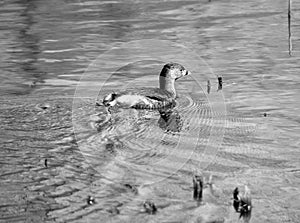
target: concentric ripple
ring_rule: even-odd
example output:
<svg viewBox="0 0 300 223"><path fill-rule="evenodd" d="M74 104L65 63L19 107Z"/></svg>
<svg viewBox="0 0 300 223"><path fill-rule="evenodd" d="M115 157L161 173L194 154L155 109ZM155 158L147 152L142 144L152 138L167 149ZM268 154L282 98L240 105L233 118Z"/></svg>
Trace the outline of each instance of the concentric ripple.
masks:
<svg viewBox="0 0 300 223"><path fill-rule="evenodd" d="M149 184L160 181L170 176L185 165L191 157L197 158L199 169L203 169L212 161L205 156L206 152L213 157L221 144L224 129L226 112L222 93L215 90L208 95L203 91L203 85L209 80L213 83L216 78L209 67L199 56L180 44L159 40L142 40L125 43L100 56L94 63L90 65L77 88L72 112L77 113L80 108L77 98L94 98L99 101L108 93L121 91L130 88L149 87L157 87L158 82L157 77L159 71L166 62L173 61L184 65L194 75L180 79L176 87L178 95L176 108L159 110L112 109L110 120L104 118L107 122L87 139L78 143L80 149L92 166L106 178L113 181L118 180L127 172L143 184ZM74 118L73 121L75 132L81 131L81 127ZM95 110L95 106L91 104L87 114ZM169 55L163 53L162 48L168 49ZM86 85L93 80L94 86ZM105 115L104 109L101 116Z"/></svg>
<svg viewBox="0 0 300 223"><path fill-rule="evenodd" d="M124 174L124 170L137 180L137 183L143 183L152 178L164 178L173 174L193 156L197 156L204 151L207 145L212 125L211 107L204 93L190 94L187 89L179 91L181 96L177 99L177 105L174 109L165 111L151 110L142 110L115 108L111 110L111 119L104 129L100 129L97 133L90 136L84 141L86 141L84 153L94 168L101 170L101 174L107 179L114 180L119 179ZM197 147L190 143L198 139ZM194 81L190 78L189 81L192 85ZM106 115L103 108L102 115Z"/></svg>

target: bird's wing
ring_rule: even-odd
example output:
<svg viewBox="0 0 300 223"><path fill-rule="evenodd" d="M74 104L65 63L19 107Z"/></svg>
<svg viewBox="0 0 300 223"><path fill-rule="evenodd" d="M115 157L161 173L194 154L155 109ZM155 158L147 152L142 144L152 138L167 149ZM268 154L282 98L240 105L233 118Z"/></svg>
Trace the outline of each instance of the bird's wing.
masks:
<svg viewBox="0 0 300 223"><path fill-rule="evenodd" d="M129 89L125 91L117 93L120 95L124 94L133 95L138 95L146 97L152 100L159 101L166 101L174 98L174 96L169 92L168 91L157 88L140 88L136 89Z"/></svg>

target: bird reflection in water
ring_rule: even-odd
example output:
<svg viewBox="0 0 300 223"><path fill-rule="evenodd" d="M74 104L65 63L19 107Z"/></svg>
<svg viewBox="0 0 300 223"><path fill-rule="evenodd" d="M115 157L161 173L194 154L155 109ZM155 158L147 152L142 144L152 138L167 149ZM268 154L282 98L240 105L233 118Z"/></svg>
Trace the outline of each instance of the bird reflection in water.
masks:
<svg viewBox="0 0 300 223"><path fill-rule="evenodd" d="M169 108L159 109L158 111L160 115L160 117L158 121L158 126L167 133L177 133L181 132L183 125L183 121L181 116L179 112L172 107L173 108ZM107 124L112 124L111 120L112 116L111 110L110 109L106 109L106 114L101 113L103 114L93 115L92 121L97 125L94 125L98 131L103 131L104 128L107 127ZM101 106L100 104L96 104L96 106Z"/></svg>
<svg viewBox="0 0 300 223"><path fill-rule="evenodd" d="M178 111L171 109L167 109L169 110L159 110L160 116L159 121L158 119L158 124L160 128L168 133L177 133L181 131L182 130L183 122L183 121Z"/></svg>

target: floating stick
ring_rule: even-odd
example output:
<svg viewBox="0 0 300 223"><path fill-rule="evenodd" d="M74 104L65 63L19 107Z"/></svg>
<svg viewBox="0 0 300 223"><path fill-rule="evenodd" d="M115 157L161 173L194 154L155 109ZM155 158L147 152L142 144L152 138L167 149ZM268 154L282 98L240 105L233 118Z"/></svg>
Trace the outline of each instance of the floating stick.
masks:
<svg viewBox="0 0 300 223"><path fill-rule="evenodd" d="M198 201L199 202L203 201L202 200L203 194L203 180L202 176L196 175L194 175L193 178L193 185L194 189L193 196L194 200Z"/></svg>
<svg viewBox="0 0 300 223"><path fill-rule="evenodd" d="M292 40L291 25L291 8L292 0L288 0L288 32L289 48L289 53L290 57L292 53Z"/></svg>
<svg viewBox="0 0 300 223"><path fill-rule="evenodd" d="M236 187L233 192L233 206L236 212L239 212L240 200L238 187Z"/></svg>
<svg viewBox="0 0 300 223"><path fill-rule="evenodd" d="M207 84L207 92L209 95L211 88L210 79L209 81L208 79Z"/></svg>
<svg viewBox="0 0 300 223"><path fill-rule="evenodd" d="M222 90L223 82L223 80L221 76L218 76L218 91L221 90Z"/></svg>

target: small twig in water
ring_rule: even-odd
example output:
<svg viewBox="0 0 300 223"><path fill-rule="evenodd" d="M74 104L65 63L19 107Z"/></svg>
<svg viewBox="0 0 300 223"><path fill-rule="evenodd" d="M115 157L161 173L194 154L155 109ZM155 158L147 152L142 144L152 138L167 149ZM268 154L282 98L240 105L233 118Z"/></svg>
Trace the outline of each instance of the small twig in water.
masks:
<svg viewBox="0 0 300 223"><path fill-rule="evenodd" d="M220 76L218 76L218 91L221 90L222 90L223 82L222 77Z"/></svg>
<svg viewBox="0 0 300 223"><path fill-rule="evenodd" d="M236 187L233 192L233 206L236 212L239 212L240 200L238 187Z"/></svg>
<svg viewBox="0 0 300 223"><path fill-rule="evenodd" d="M207 92L209 95L211 88L210 79L209 81L208 79L207 84Z"/></svg>
<svg viewBox="0 0 300 223"><path fill-rule="evenodd" d="M292 40L291 25L291 8L292 0L288 0L288 33L289 49L289 53L290 57L292 53Z"/></svg>
<svg viewBox="0 0 300 223"><path fill-rule="evenodd" d="M194 175L193 178L193 186L194 190L193 195L194 200L198 201L196 202L200 202L202 201L203 193L203 180L202 176L196 175Z"/></svg>

